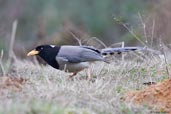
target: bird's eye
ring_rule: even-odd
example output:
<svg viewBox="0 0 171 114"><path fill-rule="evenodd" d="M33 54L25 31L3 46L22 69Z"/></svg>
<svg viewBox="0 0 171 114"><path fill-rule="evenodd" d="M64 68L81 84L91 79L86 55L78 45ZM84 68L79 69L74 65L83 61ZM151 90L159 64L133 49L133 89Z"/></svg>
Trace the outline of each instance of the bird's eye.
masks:
<svg viewBox="0 0 171 114"><path fill-rule="evenodd" d="M42 50L43 50L43 47L39 48Z"/></svg>

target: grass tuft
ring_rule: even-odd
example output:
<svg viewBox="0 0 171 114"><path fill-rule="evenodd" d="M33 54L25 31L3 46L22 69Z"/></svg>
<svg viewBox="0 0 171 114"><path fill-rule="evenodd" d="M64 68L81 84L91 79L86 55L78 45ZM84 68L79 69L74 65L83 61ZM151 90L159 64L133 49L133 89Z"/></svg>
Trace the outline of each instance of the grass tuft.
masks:
<svg viewBox="0 0 171 114"><path fill-rule="evenodd" d="M153 56L154 60L149 57L146 57L145 60L141 60L135 59L130 60L125 58L123 61L117 62L113 62L110 64L99 62L92 64L91 69L92 71L93 81L89 81L84 78L87 76L86 70L81 72L72 80L67 79L69 74L52 68L53 67L39 65L26 60L18 60L13 63L11 71L9 75L20 77L27 80L22 86L19 91L14 91L10 89L6 89L0 90L0 112L7 114L13 113L14 114L53 114L110 114L114 113L121 114L134 114L138 113L145 114L150 112L150 108L146 107L135 106L129 103L126 103L121 100L121 98L127 91L132 90L137 90L147 87L143 83L151 81L154 82L159 82L165 78L167 78L167 72L166 74L165 64L160 64L163 62L160 58ZM146 59L150 58L150 60Z"/></svg>

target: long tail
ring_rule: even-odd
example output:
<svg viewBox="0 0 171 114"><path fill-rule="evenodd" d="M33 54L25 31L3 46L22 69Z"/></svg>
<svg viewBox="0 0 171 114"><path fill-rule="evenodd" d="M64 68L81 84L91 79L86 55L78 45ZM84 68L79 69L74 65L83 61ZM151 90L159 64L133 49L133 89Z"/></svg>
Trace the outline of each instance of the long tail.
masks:
<svg viewBox="0 0 171 114"><path fill-rule="evenodd" d="M124 52L139 51L147 51L157 55L160 55L162 53L160 51L154 50L150 48L146 47L125 47L121 48L123 47L115 48L105 48L100 50L95 48L91 46L83 46L81 47L87 48L94 51L98 53L101 53L101 55L108 56L109 55L120 54Z"/></svg>
<svg viewBox="0 0 171 114"><path fill-rule="evenodd" d="M124 47L122 48L106 48L101 50L101 54L105 56L108 55L114 55L116 53L117 54L121 54L123 52L137 51L144 51L145 50L150 51L154 53L159 53L157 51L150 49L149 49L145 47Z"/></svg>

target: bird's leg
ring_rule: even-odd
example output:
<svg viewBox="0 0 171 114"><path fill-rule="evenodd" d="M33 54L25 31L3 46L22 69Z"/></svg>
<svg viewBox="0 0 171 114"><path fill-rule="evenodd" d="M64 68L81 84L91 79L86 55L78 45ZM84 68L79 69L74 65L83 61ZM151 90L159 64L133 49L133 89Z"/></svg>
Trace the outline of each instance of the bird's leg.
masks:
<svg viewBox="0 0 171 114"><path fill-rule="evenodd" d="M86 79L89 80L92 78L91 75L91 69L89 67L87 70L87 75Z"/></svg>

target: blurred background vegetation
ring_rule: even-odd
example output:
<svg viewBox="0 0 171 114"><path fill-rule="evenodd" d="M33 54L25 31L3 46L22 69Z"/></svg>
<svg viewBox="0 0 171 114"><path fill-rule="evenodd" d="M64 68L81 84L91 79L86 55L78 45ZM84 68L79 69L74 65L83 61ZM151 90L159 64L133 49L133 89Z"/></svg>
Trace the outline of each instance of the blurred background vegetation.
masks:
<svg viewBox="0 0 171 114"><path fill-rule="evenodd" d="M39 44L73 44L78 45L75 40L73 34L77 37L81 39L89 39L92 37L96 37L103 41L105 44L109 45L115 43L124 41L128 45L141 45L133 35L120 24L116 22L113 18L117 18L127 25L131 30L132 26L135 34L136 33L142 41L146 42L145 41L144 37L149 38L151 41L157 39L161 39L166 42L171 41L169 37L170 37L171 24L170 22L171 16L171 6L170 8L171 1L167 0L161 1L163 0L0 0L0 50L8 51L12 26L13 21L17 19L18 23L15 42L14 46L14 50L17 55L21 57L25 57L25 53L30 49ZM145 37L143 29L142 21L145 23L146 27L145 27L147 35ZM141 20L138 14L142 15ZM155 39L150 39L152 37Z"/></svg>

